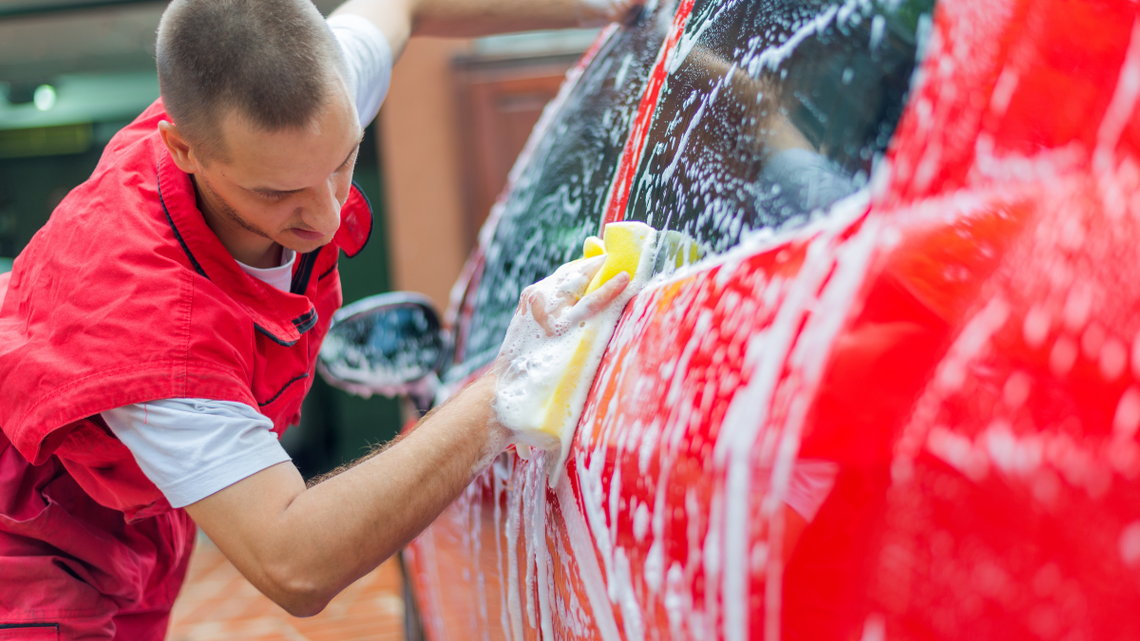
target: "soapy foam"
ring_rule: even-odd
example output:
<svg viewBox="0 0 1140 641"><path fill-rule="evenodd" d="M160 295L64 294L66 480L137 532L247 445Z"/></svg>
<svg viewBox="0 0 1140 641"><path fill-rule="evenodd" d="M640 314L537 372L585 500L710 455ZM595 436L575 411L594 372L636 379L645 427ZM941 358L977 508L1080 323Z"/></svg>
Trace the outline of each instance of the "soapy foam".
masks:
<svg viewBox="0 0 1140 641"><path fill-rule="evenodd" d="M584 586L593 617L594 626L604 641L621 639L608 599L606 585L594 551L593 539L586 521L578 507L568 477L563 477L558 483L556 489L557 502L564 520L568 539L579 570L579 576Z"/></svg>

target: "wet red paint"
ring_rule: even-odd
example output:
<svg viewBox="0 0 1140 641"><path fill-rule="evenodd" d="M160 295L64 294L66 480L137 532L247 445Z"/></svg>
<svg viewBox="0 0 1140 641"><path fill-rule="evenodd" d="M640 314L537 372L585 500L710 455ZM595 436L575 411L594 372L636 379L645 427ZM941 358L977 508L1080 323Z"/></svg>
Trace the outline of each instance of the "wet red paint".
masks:
<svg viewBox="0 0 1140 641"><path fill-rule="evenodd" d="M622 636L651 638L881 638L1135 638L1140 632L1134 613L1140 605L1140 374L1140 125L1127 67L1140 64L1137 6L1122 1L961 0L940 5L920 87L911 97L891 148L889 178L866 212L822 230L807 229L650 289L631 303L598 373L566 467L573 507L547 491L545 539L553 562L554 631L565 638L597 638L599 618L611 618ZM483 476L413 547L419 591L433 639L466 638L474 630L509 639L500 617L509 584L520 588L524 638L542 637L527 622L526 546L508 546L506 514L523 484L520 461ZM774 494L778 457L766 450L795 428L799 458L835 461L841 466L835 487L782 566L766 556L769 530L783 523L763 506ZM750 493L734 498L727 489L732 460L717 450L733 400L760 377L758 366L770 349L784 349L770 394L756 408L757 434L749 459ZM614 182L604 220L621 220L665 74L665 54L657 59ZM613 612L595 613L587 567L613 564L619 547L630 577L606 582L619 592L627 586L634 611L603 595ZM729 556L723 543L726 510L745 509L746 556ZM796 296L837 291L857 263L852 302L830 309L814 299L794 310ZM577 555L569 509L588 522L592 559ZM787 344L748 349L785 321L795 328ZM745 568L745 602L732 604L726 573ZM692 3L680 9L667 48L674 48ZM821 331L829 313L840 314L834 336ZM827 251L812 254L811 245L832 234ZM743 629L731 622L733 605L746 614ZM510 576L507 557L518 558L520 573ZM637 516L643 503L658 525ZM774 607L781 615L778 628L766 616Z"/></svg>

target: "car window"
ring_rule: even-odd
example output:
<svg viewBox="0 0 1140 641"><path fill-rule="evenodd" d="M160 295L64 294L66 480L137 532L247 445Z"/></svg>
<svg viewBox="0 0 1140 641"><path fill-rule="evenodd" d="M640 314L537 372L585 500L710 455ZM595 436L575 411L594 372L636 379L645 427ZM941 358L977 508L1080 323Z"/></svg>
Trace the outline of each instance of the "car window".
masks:
<svg viewBox="0 0 1140 641"><path fill-rule="evenodd" d="M685 233L715 252L731 247L749 230L799 224L866 183L874 161L885 152L902 111L923 32L928 28L934 0L849 0L841 3L816 0L765 0L749 1L697 0L663 89L631 193L625 218Z"/></svg>
<svg viewBox="0 0 1140 641"><path fill-rule="evenodd" d="M866 183L874 160L885 151L900 116L922 38L934 0L697 0L681 41L671 58L624 217L686 234L713 252L732 247L747 231L799 223ZM647 79L671 23L676 2L661 2L613 35L586 70L538 144L505 203L475 291L467 294L474 310L452 379L495 357L523 288L553 272L561 263L580 257L585 237L598 233L611 184Z"/></svg>
<svg viewBox="0 0 1140 641"><path fill-rule="evenodd" d="M672 15L672 3L664 3L654 12L645 11L630 25L616 31L584 72L517 179L486 252L484 272L473 295L474 310L461 362L476 366L492 359L498 350L523 288L553 272L562 263L580 257L584 240L599 230L605 199L649 73L665 38L665 28Z"/></svg>

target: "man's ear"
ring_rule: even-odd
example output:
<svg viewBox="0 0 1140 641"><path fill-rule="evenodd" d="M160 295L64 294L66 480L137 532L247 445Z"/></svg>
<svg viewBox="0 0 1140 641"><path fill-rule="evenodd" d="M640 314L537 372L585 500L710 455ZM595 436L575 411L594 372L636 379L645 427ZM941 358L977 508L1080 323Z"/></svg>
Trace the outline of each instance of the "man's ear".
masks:
<svg viewBox="0 0 1140 641"><path fill-rule="evenodd" d="M158 122L158 128L162 139L177 167L185 173L190 174L199 173L201 164L197 156L174 124L165 120Z"/></svg>

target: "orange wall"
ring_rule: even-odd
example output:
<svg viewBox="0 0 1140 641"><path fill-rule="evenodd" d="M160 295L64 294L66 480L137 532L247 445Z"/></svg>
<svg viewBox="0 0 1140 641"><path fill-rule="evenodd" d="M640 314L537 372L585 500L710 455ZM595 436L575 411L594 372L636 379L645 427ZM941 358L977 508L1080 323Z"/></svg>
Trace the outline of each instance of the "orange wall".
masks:
<svg viewBox="0 0 1140 641"><path fill-rule="evenodd" d="M470 49L470 41L414 38L395 67L390 90L380 114L381 133L379 143L387 201L388 227L393 289L422 292L432 298L441 313L446 309L450 288L458 276L466 259L463 192L463 179L459 165L461 138L458 129L451 61L455 56Z"/></svg>

